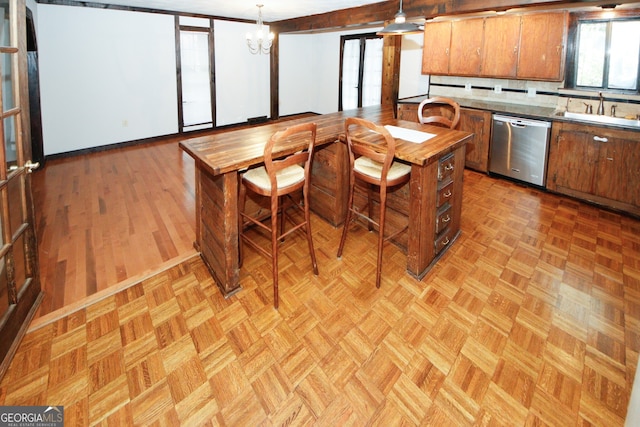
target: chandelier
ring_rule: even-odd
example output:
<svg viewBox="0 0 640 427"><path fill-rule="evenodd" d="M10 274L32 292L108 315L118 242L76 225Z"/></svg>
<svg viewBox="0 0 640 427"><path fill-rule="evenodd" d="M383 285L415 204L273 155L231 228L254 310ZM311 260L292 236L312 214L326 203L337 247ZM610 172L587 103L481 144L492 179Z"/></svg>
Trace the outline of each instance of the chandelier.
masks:
<svg viewBox="0 0 640 427"><path fill-rule="evenodd" d="M262 4L257 4L258 10L258 18L256 24L256 29L255 33L248 32L246 35L247 46L252 54L266 54L270 53L270 49L274 38L274 33L270 32L267 36L265 32L262 18L262 14L261 10L263 6ZM265 41L265 35L267 38Z"/></svg>

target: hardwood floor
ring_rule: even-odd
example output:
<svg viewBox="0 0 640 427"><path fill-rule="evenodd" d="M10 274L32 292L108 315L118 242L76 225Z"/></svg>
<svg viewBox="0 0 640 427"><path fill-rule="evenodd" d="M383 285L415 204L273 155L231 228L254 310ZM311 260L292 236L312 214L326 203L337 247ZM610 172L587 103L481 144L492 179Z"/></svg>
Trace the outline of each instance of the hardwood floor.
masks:
<svg viewBox="0 0 640 427"><path fill-rule="evenodd" d="M114 285L126 286L145 277L165 265L172 265L194 254L195 216L194 161L178 147L176 140L169 140L165 142L144 144L78 156L46 161L45 169L33 173L33 190L42 287L46 295L38 313L38 318L64 308L68 310L85 304L87 297L97 298L111 292Z"/></svg>
<svg viewBox="0 0 640 427"><path fill-rule="evenodd" d="M76 311L68 310L58 320L37 323L27 334L0 386L0 405L64 405L66 425L490 425L623 426L640 350L640 220L470 171L465 171L461 237L422 282L405 274L406 258L394 245L386 245L381 289L375 289L375 235L355 226L340 261L335 257L341 231L314 216L312 223L320 276L312 274L305 238L299 234L283 243L280 270L280 310L273 310L270 262L248 248L241 275L242 291L225 300L197 255L163 271L143 279ZM86 266L90 257L71 243L77 229L82 243L102 213L125 212L100 201L100 194L120 192L122 201L137 200L135 214L147 221L174 214L142 205L144 200L163 207L158 195L145 195L145 180L138 169L129 165L136 191L110 187L108 177L124 169L105 152L102 160L104 176L85 177L79 165L75 186L64 183L65 193L45 196L58 201L59 229L38 236L48 242L49 258L59 257L42 274L53 278L52 268L69 268L75 280L91 268L70 266L70 254ZM116 256L104 236L101 244L93 242L96 276L119 280ZM158 238L136 243L164 263L161 247L171 247L164 239L183 239L188 226L172 226L170 218ZM189 217L189 172L181 180L187 206L165 206L170 211ZM130 231L138 227L124 214L115 214L110 229ZM77 215L69 200L81 200L80 185L93 189ZM121 260L128 274L134 274L132 264L145 262ZM145 155L157 159L163 156L149 146ZM122 157L132 166L137 155ZM158 147L168 158L172 148Z"/></svg>

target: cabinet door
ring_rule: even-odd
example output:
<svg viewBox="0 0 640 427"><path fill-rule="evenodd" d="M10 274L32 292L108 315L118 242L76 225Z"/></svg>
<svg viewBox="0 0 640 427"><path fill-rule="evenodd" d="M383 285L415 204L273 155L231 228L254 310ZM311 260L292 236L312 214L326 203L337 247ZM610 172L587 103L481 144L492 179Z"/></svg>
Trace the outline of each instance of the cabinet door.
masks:
<svg viewBox="0 0 640 427"><path fill-rule="evenodd" d="M567 12L553 12L521 15L521 24L520 47L517 72L517 77L521 79L546 80L559 81L563 79L563 74L568 16Z"/></svg>
<svg viewBox="0 0 640 427"><path fill-rule="evenodd" d="M482 54L482 48L484 28L484 19L467 19L452 22L451 31L451 46L450 51L449 74L454 75L476 76L480 73L480 69Z"/></svg>
<svg viewBox="0 0 640 427"><path fill-rule="evenodd" d="M518 54L520 38L520 27L521 17L518 15L506 15L487 18L485 22L482 55L482 60L481 75L493 77L515 77L516 75Z"/></svg>
<svg viewBox="0 0 640 427"><path fill-rule="evenodd" d="M549 151L547 188L561 193L580 197L575 192L586 194L593 194L599 153L599 144L594 142L592 134L586 130L585 126L558 122L554 122L552 126L552 133Z"/></svg>
<svg viewBox="0 0 640 427"><path fill-rule="evenodd" d="M404 104L400 103L397 107L397 117L399 120L403 120L415 122L419 122L418 118L417 109L418 104L413 103L411 104Z"/></svg>
<svg viewBox="0 0 640 427"><path fill-rule="evenodd" d="M599 152L597 170L597 176L594 194L601 197L617 202L640 206L640 145L637 141L638 137L636 133L619 130L603 128L593 128L591 133L594 141L599 147Z"/></svg>
<svg viewBox="0 0 640 427"><path fill-rule="evenodd" d="M459 126L460 130L472 132L473 136L468 141L466 145L465 166L469 168L484 172L488 172L488 164L491 122L491 111L478 110L462 108Z"/></svg>
<svg viewBox="0 0 640 427"><path fill-rule="evenodd" d="M423 58L422 67L422 74L447 74L449 70L449 54L451 38L451 21L444 21L446 22L425 23L424 30Z"/></svg>

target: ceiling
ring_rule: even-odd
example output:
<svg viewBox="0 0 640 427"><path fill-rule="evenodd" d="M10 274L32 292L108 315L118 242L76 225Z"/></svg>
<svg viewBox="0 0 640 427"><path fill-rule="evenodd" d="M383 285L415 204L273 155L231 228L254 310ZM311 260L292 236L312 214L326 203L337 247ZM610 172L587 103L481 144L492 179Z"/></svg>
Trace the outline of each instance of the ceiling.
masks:
<svg viewBox="0 0 640 427"><path fill-rule="evenodd" d="M96 3L152 9L198 14L221 17L253 20L257 19L258 9L257 4L263 4L262 13L265 22L271 22L318 14L381 2L385 0L177 0L92 0L92 3Z"/></svg>

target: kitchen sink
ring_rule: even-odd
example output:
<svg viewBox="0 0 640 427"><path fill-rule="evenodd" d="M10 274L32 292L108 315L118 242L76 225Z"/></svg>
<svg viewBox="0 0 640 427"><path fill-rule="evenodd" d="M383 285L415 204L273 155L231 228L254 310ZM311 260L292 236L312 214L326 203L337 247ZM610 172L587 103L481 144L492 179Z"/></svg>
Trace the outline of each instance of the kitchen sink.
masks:
<svg viewBox="0 0 640 427"><path fill-rule="evenodd" d="M636 119L629 119L618 117L614 117L602 115L590 114L585 113L565 112L556 113L556 115L571 119L593 122L597 123L606 124L625 126L640 128L640 120Z"/></svg>

